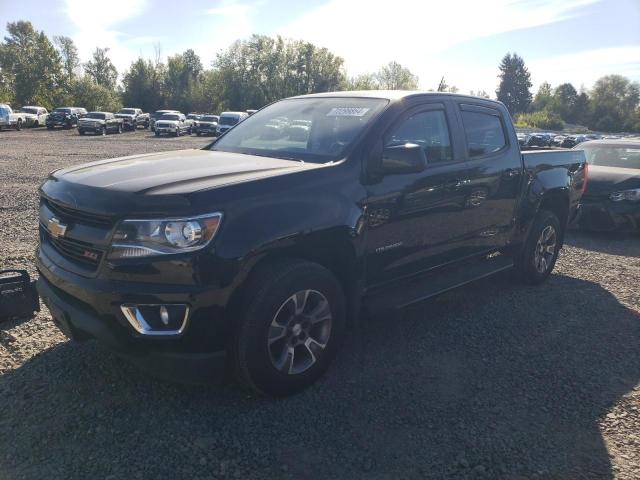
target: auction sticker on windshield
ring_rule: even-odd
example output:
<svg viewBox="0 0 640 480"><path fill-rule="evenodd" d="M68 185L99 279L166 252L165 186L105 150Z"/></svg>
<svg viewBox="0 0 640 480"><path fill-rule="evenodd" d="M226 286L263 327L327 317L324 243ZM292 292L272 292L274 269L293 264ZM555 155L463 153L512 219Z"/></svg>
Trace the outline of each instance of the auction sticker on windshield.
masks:
<svg viewBox="0 0 640 480"><path fill-rule="evenodd" d="M362 117L370 110L369 108L355 107L335 107L329 111L326 116L329 117Z"/></svg>

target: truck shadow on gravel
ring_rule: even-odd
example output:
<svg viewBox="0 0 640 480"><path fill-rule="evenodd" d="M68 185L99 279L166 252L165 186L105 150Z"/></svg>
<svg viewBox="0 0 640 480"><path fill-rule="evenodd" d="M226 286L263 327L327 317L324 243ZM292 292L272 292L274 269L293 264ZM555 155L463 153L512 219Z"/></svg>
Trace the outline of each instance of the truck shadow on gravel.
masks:
<svg viewBox="0 0 640 480"><path fill-rule="evenodd" d="M610 478L614 474L598 423L624 395L633 389L640 377L640 319L637 313L620 304L614 296L597 284L555 274L542 287L515 286L508 276L489 279L444 295L389 318L363 318L327 376L314 387L294 397L278 400L252 398L232 387L186 387L152 380L93 343L58 345L0 377L0 472L7 478L358 478Z"/></svg>

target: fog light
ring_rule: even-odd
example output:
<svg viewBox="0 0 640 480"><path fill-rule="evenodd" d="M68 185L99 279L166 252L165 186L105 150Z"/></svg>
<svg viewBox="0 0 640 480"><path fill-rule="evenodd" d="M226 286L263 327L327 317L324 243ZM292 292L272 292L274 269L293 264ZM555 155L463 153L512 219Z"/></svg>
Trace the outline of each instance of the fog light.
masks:
<svg viewBox="0 0 640 480"><path fill-rule="evenodd" d="M164 305L152 304L127 304L121 306L121 310L126 319L137 332L143 335L160 336L180 335L186 327L189 315L189 309L188 305L182 304L168 304Z"/></svg>

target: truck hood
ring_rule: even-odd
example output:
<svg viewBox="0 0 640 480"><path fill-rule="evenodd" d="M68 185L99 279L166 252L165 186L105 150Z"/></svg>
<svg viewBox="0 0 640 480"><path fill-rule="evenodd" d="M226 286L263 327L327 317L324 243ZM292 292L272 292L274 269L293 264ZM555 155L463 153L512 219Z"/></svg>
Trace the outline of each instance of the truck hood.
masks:
<svg viewBox="0 0 640 480"><path fill-rule="evenodd" d="M240 154L205 150L180 150L167 152L139 155L100 161L56 171L52 176L54 180L60 180L89 187L139 194L154 195L186 194L232 184L322 167L324 165Z"/></svg>
<svg viewBox="0 0 640 480"><path fill-rule="evenodd" d="M612 193L618 191L640 188L640 169L625 168L590 165L585 197L594 197L607 196Z"/></svg>
<svg viewBox="0 0 640 480"><path fill-rule="evenodd" d="M157 120L156 123L158 125L166 125L177 126L179 122L178 121L166 120Z"/></svg>
<svg viewBox="0 0 640 480"><path fill-rule="evenodd" d="M116 116L114 117L119 118L124 118L122 119L129 118L133 118L136 116L133 114L121 114L119 113L114 115Z"/></svg>

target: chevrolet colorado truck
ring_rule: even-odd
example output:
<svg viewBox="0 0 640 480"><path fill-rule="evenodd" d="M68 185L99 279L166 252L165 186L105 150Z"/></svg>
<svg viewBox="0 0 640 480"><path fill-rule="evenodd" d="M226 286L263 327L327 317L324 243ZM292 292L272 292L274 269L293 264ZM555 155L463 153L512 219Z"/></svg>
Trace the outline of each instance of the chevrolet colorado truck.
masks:
<svg viewBox="0 0 640 480"><path fill-rule="evenodd" d="M344 336L347 323L358 317L361 307L379 312L403 307L496 272L510 270L525 283L537 284L549 277L563 243L566 226L573 219L588 177L584 153L578 150L521 153L509 114L500 102L453 94L405 92L339 92L296 97L278 101L250 116L203 149L182 150L105 160L52 172L40 189L40 242L37 257L39 293L59 328L73 339L96 338L144 368L164 376L191 382L226 378L231 375L250 388L267 395L287 395L309 386L327 370ZM273 129L274 120L307 126L301 129Z"/></svg>

